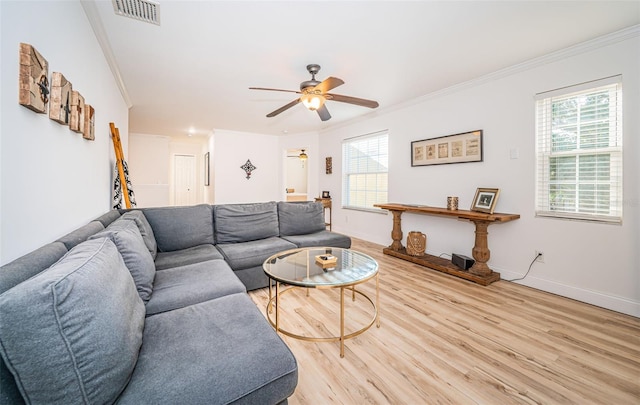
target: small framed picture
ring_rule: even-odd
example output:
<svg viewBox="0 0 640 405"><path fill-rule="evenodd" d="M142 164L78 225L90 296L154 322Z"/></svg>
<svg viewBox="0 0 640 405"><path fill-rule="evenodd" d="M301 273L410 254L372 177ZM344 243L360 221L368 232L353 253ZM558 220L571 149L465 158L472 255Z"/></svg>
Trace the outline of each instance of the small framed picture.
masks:
<svg viewBox="0 0 640 405"><path fill-rule="evenodd" d="M330 196L330 192L328 191L323 191L322 194L322 198L331 198Z"/></svg>
<svg viewBox="0 0 640 405"><path fill-rule="evenodd" d="M500 190L496 188L478 188L475 195L471 208L471 211L475 211L493 214L496 205Z"/></svg>

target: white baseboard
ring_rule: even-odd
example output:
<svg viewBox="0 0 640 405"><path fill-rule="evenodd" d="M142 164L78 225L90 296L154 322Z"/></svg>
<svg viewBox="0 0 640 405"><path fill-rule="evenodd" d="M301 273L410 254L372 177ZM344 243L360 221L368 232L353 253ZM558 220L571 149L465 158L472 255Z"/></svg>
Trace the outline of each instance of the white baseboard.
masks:
<svg viewBox="0 0 640 405"><path fill-rule="evenodd" d="M581 288L531 276L527 276L525 279L513 282L523 285L586 303L618 312L636 317L640 317L640 302L621 297L605 294L601 292ZM501 274L501 279L506 280L522 277L522 273L518 273L494 267L492 268Z"/></svg>

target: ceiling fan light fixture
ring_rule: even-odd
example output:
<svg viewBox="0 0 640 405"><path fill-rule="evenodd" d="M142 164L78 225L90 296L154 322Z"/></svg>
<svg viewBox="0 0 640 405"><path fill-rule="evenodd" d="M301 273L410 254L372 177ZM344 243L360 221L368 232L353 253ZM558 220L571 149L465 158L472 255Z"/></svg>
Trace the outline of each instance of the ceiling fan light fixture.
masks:
<svg viewBox="0 0 640 405"><path fill-rule="evenodd" d="M305 161L308 159L308 155L306 154L304 149L302 149L300 155L299 154L299 159L304 162Z"/></svg>
<svg viewBox="0 0 640 405"><path fill-rule="evenodd" d="M302 102L307 109L314 111L322 107L326 100L324 96L320 94L313 94L307 93L302 96L301 99Z"/></svg>

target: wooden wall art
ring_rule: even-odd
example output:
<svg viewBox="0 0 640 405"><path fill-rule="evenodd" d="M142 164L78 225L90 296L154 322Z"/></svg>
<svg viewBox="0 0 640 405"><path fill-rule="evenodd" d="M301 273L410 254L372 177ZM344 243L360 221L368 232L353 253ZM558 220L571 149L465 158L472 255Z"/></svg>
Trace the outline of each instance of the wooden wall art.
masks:
<svg viewBox="0 0 640 405"><path fill-rule="evenodd" d="M84 127L85 103L84 98L79 92L74 90L71 94L71 110L70 123L69 125L71 130L77 132L81 133L84 131Z"/></svg>
<svg viewBox="0 0 640 405"><path fill-rule="evenodd" d="M332 174L332 157L326 157L325 169L325 173L328 174Z"/></svg>
<svg viewBox="0 0 640 405"><path fill-rule="evenodd" d="M49 118L63 125L69 125L70 119L72 84L66 79L62 73L57 72L53 72L51 82L51 101L49 111Z"/></svg>
<svg viewBox="0 0 640 405"><path fill-rule="evenodd" d="M39 113L45 113L49 100L48 62L34 47L28 44L20 43L20 49L19 96L19 104Z"/></svg>
<svg viewBox="0 0 640 405"><path fill-rule="evenodd" d="M89 140L95 140L95 111L93 107L89 104L85 104L84 115L83 134L83 138Z"/></svg>

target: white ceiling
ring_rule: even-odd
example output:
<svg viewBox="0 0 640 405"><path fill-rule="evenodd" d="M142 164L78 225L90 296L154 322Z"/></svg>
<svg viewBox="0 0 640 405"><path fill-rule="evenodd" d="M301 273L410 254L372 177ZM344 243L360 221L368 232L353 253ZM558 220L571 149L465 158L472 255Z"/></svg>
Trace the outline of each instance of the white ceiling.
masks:
<svg viewBox="0 0 640 405"><path fill-rule="evenodd" d="M378 114L392 106L591 39L640 23L640 1L289 1L160 1L160 26L116 15L110 0L84 1L85 9L99 38L109 45L131 104L129 132L171 135L186 134L192 127L196 134L207 134L217 129L269 134L298 133L321 130L367 114ZM343 79L345 84L335 89L333 93L377 100L381 106L376 110L330 101L326 105L334 118L323 123L316 114L298 105L273 118L265 118L266 114L295 99L296 94L249 90L251 86L298 90L300 82L311 79L305 67L311 63L321 64L318 80L333 76Z"/></svg>

